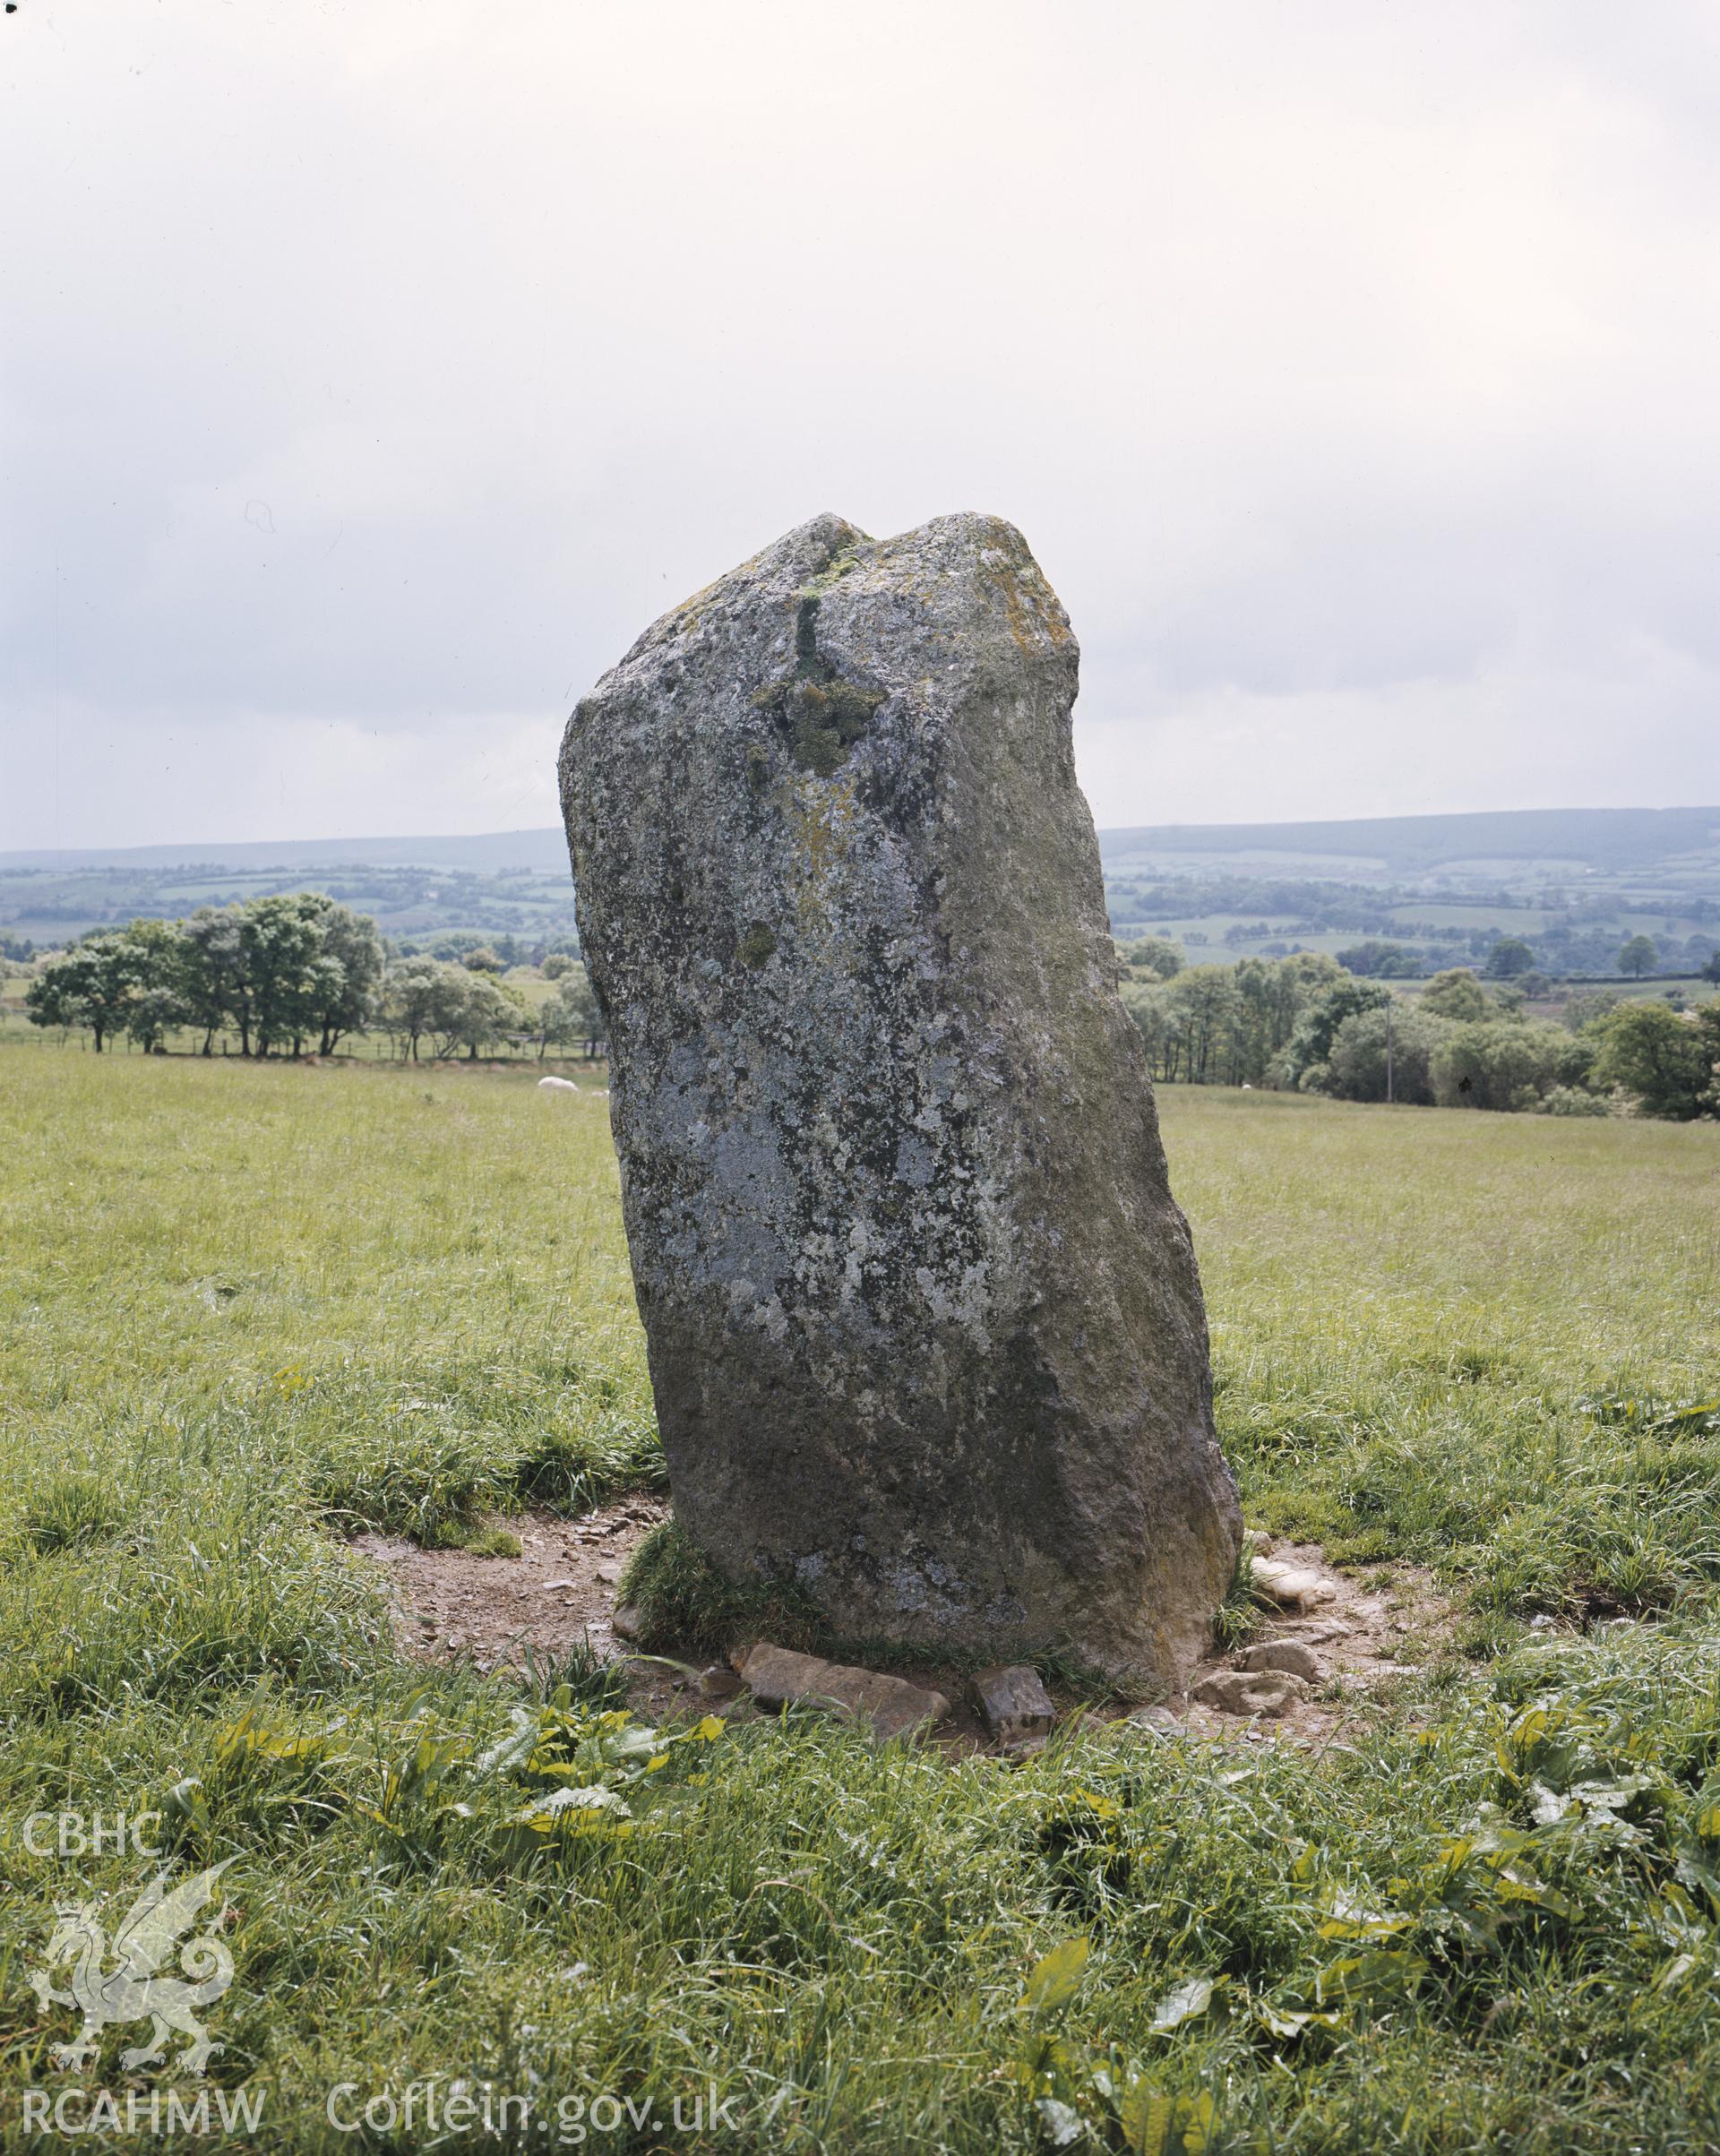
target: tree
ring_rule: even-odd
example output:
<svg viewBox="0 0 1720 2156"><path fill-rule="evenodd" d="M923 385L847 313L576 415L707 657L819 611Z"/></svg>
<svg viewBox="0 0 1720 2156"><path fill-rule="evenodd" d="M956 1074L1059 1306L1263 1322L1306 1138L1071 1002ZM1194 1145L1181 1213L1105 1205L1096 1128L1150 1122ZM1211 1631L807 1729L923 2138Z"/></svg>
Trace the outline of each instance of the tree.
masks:
<svg viewBox="0 0 1720 2156"><path fill-rule="evenodd" d="M1710 1005L1696 1021L1678 1015L1663 1003L1642 1001L1621 1004L1597 1027L1599 1040L1592 1069L1593 1082L1602 1087L1619 1087L1636 1097L1643 1114L1659 1119L1689 1120L1714 1110L1715 1061L1720 1056L1720 1015L1709 1023Z"/></svg>
<svg viewBox="0 0 1720 2156"><path fill-rule="evenodd" d="M363 1029L373 1014L383 968L383 941L374 921L319 894L313 894L318 906L317 924L322 944L322 958L331 965L314 972L308 998L308 1011L319 1036L319 1053L330 1054L342 1037Z"/></svg>
<svg viewBox="0 0 1720 2156"><path fill-rule="evenodd" d="M1493 945L1487 958L1487 972L1494 978L1509 978L1530 972L1535 962L1533 948L1520 937L1500 938Z"/></svg>
<svg viewBox="0 0 1720 2156"><path fill-rule="evenodd" d="M1709 983L1720 984L1720 949L1716 949L1704 962L1699 970L1699 977Z"/></svg>
<svg viewBox="0 0 1720 2156"><path fill-rule="evenodd" d="M555 995L547 1001L541 1020L547 1029L545 1036L561 1041L576 1040L585 1043L589 1053L605 1038L606 1025L585 966L574 963L560 979Z"/></svg>
<svg viewBox="0 0 1720 2156"><path fill-rule="evenodd" d="M1618 990L1597 990L1573 993L1567 998L1561 1014L1563 1024L1575 1034L1581 1034L1593 1031L1602 1020L1626 1000L1624 992Z"/></svg>
<svg viewBox="0 0 1720 2156"><path fill-rule="evenodd" d="M1240 1007L1232 967L1224 965L1202 964L1184 969L1169 983L1168 1001L1181 1020L1190 1080L1196 1084L1208 1083L1211 1076L1225 1075L1226 1046Z"/></svg>
<svg viewBox="0 0 1720 2156"><path fill-rule="evenodd" d="M1168 981L1182 971L1185 961L1180 946L1167 938L1155 936L1141 939L1123 948L1122 955L1126 965L1133 971L1149 975Z"/></svg>
<svg viewBox="0 0 1720 2156"><path fill-rule="evenodd" d="M1362 1011L1383 1008L1392 1001L1392 992L1380 984L1346 975L1317 993L1302 1014L1282 1059L1283 1070L1290 1085L1318 1084L1307 1075L1328 1061L1337 1030L1346 1019Z"/></svg>
<svg viewBox="0 0 1720 2156"><path fill-rule="evenodd" d="M275 1045L289 1042L295 1053L313 1038L322 1054L331 1052L341 1039L366 1025L373 1012L384 958L376 923L319 892L273 895L223 908L202 907L179 927L183 1021L203 1030L202 1053L211 1053L215 1031L229 1022L239 1031L242 1054L268 1054Z"/></svg>
<svg viewBox="0 0 1720 2156"><path fill-rule="evenodd" d="M1343 982L1345 975L1330 954L1305 950L1292 953L1274 965L1271 986L1272 1010L1270 1025L1272 1053L1278 1054L1286 1049L1305 1010L1321 993Z"/></svg>
<svg viewBox="0 0 1720 2156"><path fill-rule="evenodd" d="M467 1047L469 1059L475 1060L483 1047L504 1036L510 1031L522 1029L530 1015L522 992L484 971L471 968L469 958L466 963L469 975L467 992L456 1030L456 1038Z"/></svg>
<svg viewBox="0 0 1720 2156"><path fill-rule="evenodd" d="M48 956L25 992L24 1009L30 1023L45 1028L52 1027L66 1031L82 1028L89 1024L87 990L93 962L90 953L74 950ZM95 1044L99 1052L103 1043L99 1034Z"/></svg>
<svg viewBox="0 0 1720 2156"><path fill-rule="evenodd" d="M297 1042L315 1027L317 1009L336 992L331 974L313 972L322 954L318 915L331 902L314 894L269 895L228 909L231 930L199 929L198 963L214 967L198 991L199 1006L206 1010L213 998L239 1030L242 1053L265 1056L280 1042ZM194 918L194 926L205 919L202 913Z"/></svg>
<svg viewBox="0 0 1720 2156"><path fill-rule="evenodd" d="M340 1000L342 983L341 967L323 949L322 915L331 902L321 894L293 892L251 900L241 909L240 942L256 1034L256 1053L266 1057L275 1046L288 1044L296 1055L306 1036L320 1031L322 1013Z"/></svg>
<svg viewBox="0 0 1720 2156"><path fill-rule="evenodd" d="M1452 1023L1406 1001L1352 1014L1337 1028L1327 1061L1312 1070L1319 1073L1319 1089L1339 1098L1363 1102L1384 1102L1388 1097L1388 1047L1390 1054L1390 1097L1398 1103L1427 1105L1433 1102L1432 1060Z"/></svg>
<svg viewBox="0 0 1720 2156"><path fill-rule="evenodd" d="M232 1018L236 1021L243 989L243 958L240 935L241 908L233 905L226 907L201 907L181 924L186 1022L203 1030L202 1055L211 1055L214 1034Z"/></svg>
<svg viewBox="0 0 1720 2156"><path fill-rule="evenodd" d="M163 1052L166 1034L191 1021L192 1013L187 993L186 943L179 923L158 919L139 919L129 923L120 934L136 954L134 985L125 1012L125 1026L129 1035L145 1053Z"/></svg>
<svg viewBox="0 0 1720 2156"><path fill-rule="evenodd" d="M1361 944L1340 950L1336 954L1338 965L1354 975L1369 977L1403 978L1417 976L1422 969L1414 951L1398 943L1370 939Z"/></svg>
<svg viewBox="0 0 1720 2156"><path fill-rule="evenodd" d="M1452 1025L1434 1051L1430 1076L1438 1105L1506 1111L1532 1109L1558 1080L1570 1041L1563 1029L1543 1021L1498 1019Z"/></svg>
<svg viewBox="0 0 1720 2156"><path fill-rule="evenodd" d="M1491 1000L1473 971L1466 967L1456 967L1440 973L1432 979L1420 997L1420 1008L1427 1013L1458 1021L1484 1020L1492 1011Z"/></svg>
<svg viewBox="0 0 1720 2156"><path fill-rule="evenodd" d="M48 959L25 994L25 1010L31 1023L43 1026L89 1029L99 1054L107 1040L124 1029L130 1011L147 984L147 947L120 931L93 933L59 957Z"/></svg>
<svg viewBox="0 0 1720 2156"><path fill-rule="evenodd" d="M434 1053L448 1054L460 1036L474 982L478 978L460 966L426 956L414 956L398 961L385 975L383 988L383 1016L391 1031L408 1043L411 1060L418 1061L420 1040L430 1038Z"/></svg>
<svg viewBox="0 0 1720 2156"><path fill-rule="evenodd" d="M1182 1037L1182 1015L1171 1002L1168 983L1151 978L1146 982L1125 982L1121 992L1123 1007L1141 1036L1150 1077L1157 1082L1170 1083L1182 1074L1179 1068Z"/></svg>
<svg viewBox="0 0 1720 2156"><path fill-rule="evenodd" d="M1639 933L1630 938L1621 947L1617 955L1617 965L1620 972L1639 979L1657 964L1659 953L1655 941L1647 934Z"/></svg>
<svg viewBox="0 0 1720 2156"><path fill-rule="evenodd" d="M265 1053L289 1041L295 1052L311 1038L327 1053L345 1035L367 1022L383 961L376 923L318 892L274 895L221 908L202 907L184 923L146 918L92 935L46 967L28 1005L37 1024L89 1026L99 1049L123 1028L147 1052L160 1052L170 1031L188 1025L202 1031L202 1053L211 1053L215 1032L230 1022L239 1030L242 1053Z"/></svg>
<svg viewBox="0 0 1720 2156"><path fill-rule="evenodd" d="M1339 983L1356 987L1327 954L1297 952L1276 960L1249 957L1229 966L1208 965L1183 969L1168 979L1132 972L1120 985L1122 1002L1143 1040L1150 1075L1157 1080L1234 1084L1277 1082L1286 1045L1310 1004Z"/></svg>
<svg viewBox="0 0 1720 2156"><path fill-rule="evenodd" d="M1222 1074L1226 1083L1257 1085L1264 1082L1271 1059L1283 1044L1284 1032L1280 1026L1282 969L1262 957L1240 959L1232 970L1237 998L1226 1047L1226 1067Z"/></svg>

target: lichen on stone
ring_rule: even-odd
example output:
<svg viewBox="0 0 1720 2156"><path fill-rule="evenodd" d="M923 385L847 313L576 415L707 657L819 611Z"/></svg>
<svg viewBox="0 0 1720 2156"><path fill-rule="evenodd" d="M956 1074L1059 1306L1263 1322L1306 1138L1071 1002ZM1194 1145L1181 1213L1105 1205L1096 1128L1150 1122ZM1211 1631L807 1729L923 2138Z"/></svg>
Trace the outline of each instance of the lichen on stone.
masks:
<svg viewBox="0 0 1720 2156"><path fill-rule="evenodd" d="M776 935L767 923L754 923L748 929L738 944L738 955L743 964L751 969L756 970L763 966L774 954L778 947Z"/></svg>

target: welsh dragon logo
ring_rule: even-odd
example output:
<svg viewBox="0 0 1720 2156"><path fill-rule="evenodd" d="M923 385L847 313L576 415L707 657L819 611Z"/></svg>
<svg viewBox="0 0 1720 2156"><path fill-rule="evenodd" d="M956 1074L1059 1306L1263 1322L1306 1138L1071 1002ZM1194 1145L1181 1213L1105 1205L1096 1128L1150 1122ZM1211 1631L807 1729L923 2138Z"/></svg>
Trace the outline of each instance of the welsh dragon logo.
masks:
<svg viewBox="0 0 1720 2156"><path fill-rule="evenodd" d="M82 2025L73 2041L52 2047L56 2065L72 2072L87 2069L96 2057L102 2032L109 2024L148 2019L152 2023L150 2042L124 2051L119 2063L125 2072L163 2064L172 2031L192 2040L175 2062L187 2073L202 2074L215 2049L194 2011L220 1997L234 1980L232 1954L218 1935L225 1903L201 1934L179 1946L178 1958L184 1977L157 1971L209 1902L230 1858L173 1886L164 1874L145 1888L115 1933L110 1949L96 1902L60 1905L47 1952L47 1970L32 1972L28 1979L44 2010L54 2005L72 2006L82 2014ZM69 1989L53 1989L48 1971L70 1962Z"/></svg>

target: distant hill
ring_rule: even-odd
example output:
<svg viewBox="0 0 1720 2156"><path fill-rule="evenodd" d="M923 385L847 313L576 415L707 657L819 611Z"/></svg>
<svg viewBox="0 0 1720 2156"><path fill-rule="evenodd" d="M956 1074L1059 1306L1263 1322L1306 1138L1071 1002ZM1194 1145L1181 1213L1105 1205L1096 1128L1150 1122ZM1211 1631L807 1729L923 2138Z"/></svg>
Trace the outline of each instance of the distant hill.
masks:
<svg viewBox="0 0 1720 2156"><path fill-rule="evenodd" d="M1341 866L1351 874L1396 880L1436 873L1485 874L1495 863L1541 862L1552 872L1650 870L1681 862L1720 861L1720 807L1531 810L1279 823L1151 826L1100 831L1101 854L1108 863L1164 860L1167 867L1185 868L1197 859L1234 865L1242 859ZM236 842L192 842L137 847L0 853L0 870L57 872L181 867L304 869L357 864L458 868L478 872L523 869L560 875L568 870L566 841L559 827L489 834Z"/></svg>
<svg viewBox="0 0 1720 2156"><path fill-rule="evenodd" d="M1444 872L1455 877L1484 879L1502 863L1544 863L1550 880L1576 872L1659 871L1681 863L1720 870L1720 807L1654 810L1635 808L1516 811L1270 824L1144 827L1101 832L1101 851L1106 861L1160 861L1183 866L1193 857L1234 866L1243 860L1301 864L1314 861L1368 880L1419 880Z"/></svg>
<svg viewBox="0 0 1720 2156"><path fill-rule="evenodd" d="M1190 958L1224 958L1303 949L1342 951L1370 937L1404 944L1422 966L1479 962L1501 936L1524 937L1551 972L1605 973L1625 935L1652 934L1667 970L1699 963L1720 938L1720 808L1512 811L1291 823L1138 827L1099 834L1113 928L1122 940L1159 932L1182 942ZM171 916L269 892L314 887L373 916L398 943L431 948L448 936L477 937L523 953L577 936L565 839L557 828L478 835L194 844L0 854L0 946L47 948L99 925L147 915Z"/></svg>
<svg viewBox="0 0 1720 2156"><path fill-rule="evenodd" d="M0 853L0 872L17 869L58 872L97 869L125 871L180 866L254 869L264 867L305 868L336 865L444 866L484 872L520 868L567 873L568 845L561 829L548 829L463 836L183 843L137 847Z"/></svg>

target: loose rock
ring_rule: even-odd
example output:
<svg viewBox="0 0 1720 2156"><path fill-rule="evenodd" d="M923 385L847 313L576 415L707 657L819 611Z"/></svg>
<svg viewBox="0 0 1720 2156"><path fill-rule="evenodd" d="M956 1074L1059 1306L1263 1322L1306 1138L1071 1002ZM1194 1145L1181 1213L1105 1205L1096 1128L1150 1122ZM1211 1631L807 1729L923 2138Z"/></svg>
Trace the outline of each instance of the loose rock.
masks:
<svg viewBox="0 0 1720 2156"><path fill-rule="evenodd" d="M941 1722L950 1713L950 1702L942 1694L917 1687L892 1676L832 1662L769 1645L759 1645L748 1651L740 1667L740 1677L761 1708L775 1712L791 1705L829 1709L865 1726L877 1742L915 1733Z"/></svg>
<svg viewBox="0 0 1720 2156"><path fill-rule="evenodd" d="M1274 1718L1285 1714L1299 1700L1306 1696L1309 1686L1300 1678L1283 1671L1248 1672L1244 1671L1227 1670L1212 1672L1194 1688L1191 1696L1196 1701L1234 1714Z"/></svg>
<svg viewBox="0 0 1720 2156"><path fill-rule="evenodd" d="M1200 1654L1234 1566L1241 1516L1213 1431L1205 1319L1187 1224L1171 1198L1141 1043L1119 999L1092 819L1076 782L1070 727L1079 653L1066 617L1018 531L994 518L961 514L879 543L831 515L805 524L657 623L578 706L560 764L585 961L606 1016L624 1217L679 1528L733 1580L792 1579L845 1634L1014 1659L1062 1645L1098 1668L1175 1688Z"/></svg>
<svg viewBox="0 0 1720 2156"><path fill-rule="evenodd" d="M1174 1710L1162 1704L1154 1704L1135 1710L1127 1719L1131 1724L1161 1734L1174 1734L1182 1729L1182 1721Z"/></svg>
<svg viewBox="0 0 1720 2156"><path fill-rule="evenodd" d="M1336 1589L1315 1571L1273 1559L1255 1558L1251 1576L1253 1585L1260 1593L1282 1608L1291 1611L1311 1610L1334 1599Z"/></svg>
<svg viewBox="0 0 1720 2156"><path fill-rule="evenodd" d="M1286 1638L1259 1642L1245 1648L1238 1658L1241 1669L1249 1672L1281 1671L1315 1685L1324 1674L1321 1663L1311 1647L1300 1640Z"/></svg>
<svg viewBox="0 0 1720 2156"><path fill-rule="evenodd" d="M1030 1666L1019 1664L991 1668L979 1672L971 1679L975 1702L992 1738L1006 1746L1016 1746L1049 1734L1054 1722L1055 1707L1036 1671Z"/></svg>

